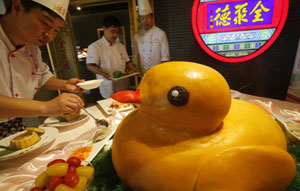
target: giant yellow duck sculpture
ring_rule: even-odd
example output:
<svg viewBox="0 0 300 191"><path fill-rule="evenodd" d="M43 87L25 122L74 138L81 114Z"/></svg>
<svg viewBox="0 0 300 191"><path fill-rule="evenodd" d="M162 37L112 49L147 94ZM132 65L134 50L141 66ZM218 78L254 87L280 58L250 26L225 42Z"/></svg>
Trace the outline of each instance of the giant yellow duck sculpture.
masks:
<svg viewBox="0 0 300 191"><path fill-rule="evenodd" d="M294 177L296 169L293 158L286 152L287 146L285 137L280 127L272 117L264 110L259 107L247 102L231 98L230 89L226 81L218 72L211 68L203 65L189 62L167 62L154 67L147 72L141 81L137 92L126 91L113 94L112 98L122 102L131 102L140 103L139 107L128 115L120 124L114 137L112 148L112 156L113 164L119 176L131 189L149 191L278 191L283 191L290 183Z"/></svg>

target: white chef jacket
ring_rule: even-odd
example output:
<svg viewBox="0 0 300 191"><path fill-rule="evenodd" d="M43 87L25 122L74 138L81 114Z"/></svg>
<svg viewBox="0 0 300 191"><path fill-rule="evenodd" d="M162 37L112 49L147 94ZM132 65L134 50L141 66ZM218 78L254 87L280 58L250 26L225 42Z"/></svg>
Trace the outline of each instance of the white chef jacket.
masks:
<svg viewBox="0 0 300 191"><path fill-rule="evenodd" d="M111 74L115 71L120 71L123 73L125 72L126 62L130 62L126 49L123 44L118 42L114 42L111 46L104 36L102 38L96 41L88 46L86 64L95 64L99 67L108 70ZM128 78L116 81L108 80L102 75L96 74L97 79L104 79L99 88L101 95L105 98L109 98L112 93L127 89L128 89Z"/></svg>
<svg viewBox="0 0 300 191"><path fill-rule="evenodd" d="M169 47L167 37L164 31L159 28L155 26L152 27L152 28L147 31L143 30L139 31L140 32L135 35L135 42L138 48L138 52L139 54L142 72L143 73L150 69L152 67L161 63L162 62L168 61L170 60Z"/></svg>
<svg viewBox="0 0 300 191"><path fill-rule="evenodd" d="M1 25L0 26L0 94L6 96L14 98L33 99L34 96L39 88L43 86L53 75L50 71L48 65L42 61L41 53L40 49L36 46L31 45L27 44L21 48L17 49L9 39L5 33ZM10 120L9 118L0 118L0 122L4 122Z"/></svg>

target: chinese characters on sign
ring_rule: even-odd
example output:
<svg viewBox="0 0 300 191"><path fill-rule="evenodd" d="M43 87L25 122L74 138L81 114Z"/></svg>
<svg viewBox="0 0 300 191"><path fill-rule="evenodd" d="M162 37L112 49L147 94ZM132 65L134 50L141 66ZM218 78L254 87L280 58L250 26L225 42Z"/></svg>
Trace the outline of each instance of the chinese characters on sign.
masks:
<svg viewBox="0 0 300 191"><path fill-rule="evenodd" d="M288 14L289 4L289 0L195 0L194 3L192 13L192 20L193 30L196 39L205 52L207 52L212 57L221 61L234 63L246 61L252 59L266 51L275 41L277 39L283 28Z"/></svg>
<svg viewBox="0 0 300 191"><path fill-rule="evenodd" d="M208 13L207 20L208 18L207 25L207 29L217 29L229 27L235 27L250 26L261 25L272 24L272 19L273 13L274 1L269 1L255 0L253 1L239 1L223 3L211 4L207 4L207 15Z"/></svg>
<svg viewBox="0 0 300 191"><path fill-rule="evenodd" d="M58 38L58 43L60 47L60 51L62 60L63 69L65 70L69 70L70 68L70 63L69 63L67 55L65 46L65 42L62 38Z"/></svg>

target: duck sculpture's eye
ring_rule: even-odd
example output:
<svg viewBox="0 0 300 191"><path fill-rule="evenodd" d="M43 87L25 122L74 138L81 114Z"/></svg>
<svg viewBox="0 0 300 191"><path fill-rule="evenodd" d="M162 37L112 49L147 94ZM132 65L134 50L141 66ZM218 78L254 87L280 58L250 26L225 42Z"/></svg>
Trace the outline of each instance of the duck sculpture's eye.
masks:
<svg viewBox="0 0 300 191"><path fill-rule="evenodd" d="M176 86L172 88L171 88L168 93L168 99L171 104L178 107L183 106L187 104L189 100L189 93L184 87L180 86Z"/></svg>

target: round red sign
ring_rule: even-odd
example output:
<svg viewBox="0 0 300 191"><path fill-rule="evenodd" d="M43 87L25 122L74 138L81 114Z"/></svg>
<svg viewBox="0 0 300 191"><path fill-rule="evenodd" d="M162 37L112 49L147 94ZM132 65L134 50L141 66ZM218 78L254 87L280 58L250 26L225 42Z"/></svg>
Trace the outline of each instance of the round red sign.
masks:
<svg viewBox="0 0 300 191"><path fill-rule="evenodd" d="M270 0L266 1L258 0L195 0L192 12L192 22L194 34L200 46L211 56L216 59L221 61L235 63L249 60L261 54L273 44L281 32L286 20L288 12L289 0Z"/></svg>

